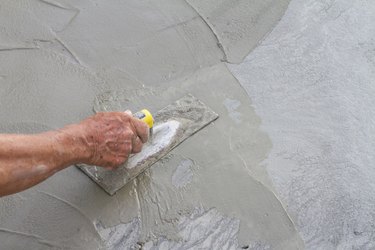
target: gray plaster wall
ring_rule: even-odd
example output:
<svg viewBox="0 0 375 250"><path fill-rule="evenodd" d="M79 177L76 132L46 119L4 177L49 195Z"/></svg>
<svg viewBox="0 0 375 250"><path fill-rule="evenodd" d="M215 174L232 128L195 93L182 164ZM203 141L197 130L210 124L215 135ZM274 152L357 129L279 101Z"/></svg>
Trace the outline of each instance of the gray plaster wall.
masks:
<svg viewBox="0 0 375 250"><path fill-rule="evenodd" d="M153 0L144 1L64 0L2 0L0 4L0 133L34 133L60 127L84 118L96 111L149 108L153 113L190 92L219 114L219 119L186 141L112 197L108 195L73 165L32 189L0 199L0 249L211 249L374 249L373 225L374 191L372 163L374 148L373 97L374 65L374 1L346 0L239 1Z"/></svg>
<svg viewBox="0 0 375 250"><path fill-rule="evenodd" d="M294 0L279 23L261 44L239 65L229 65L230 69L252 99L255 110L262 120L262 130L270 136L273 146L265 164L274 186L301 234L308 249L375 249L374 221L375 211L374 153L375 147L374 99L375 93L375 1L316 1Z"/></svg>
<svg viewBox="0 0 375 250"><path fill-rule="evenodd" d="M34 133L60 127L71 122L77 122L96 111L148 108L155 112L189 93L195 95L220 115L220 119L183 143L151 168L113 196L109 196L77 168L70 167L37 186L21 193L2 198L0 202L0 236L1 248L8 249L143 249L187 249L192 248L215 249L235 249L243 247L250 249L302 249L303 243L291 219L274 193L267 171L261 162L265 160L272 146L269 136L260 130L261 121L252 107L249 97L224 64L231 52L222 49L226 41L212 30L213 25L188 3L182 0L122 1L79 1L57 0L9 1L0 1L0 127L2 133ZM268 33L285 11L287 1L283 1L277 13L270 16L266 9L258 15L271 18L267 25L248 24L249 29L238 31L237 42L245 46L232 55L243 59L258 39L246 46L250 30L257 30L260 35ZM226 1L220 11L226 13L227 18L245 8L250 12L253 6L263 5L257 0L250 6L237 5L233 10L225 8L235 1Z"/></svg>

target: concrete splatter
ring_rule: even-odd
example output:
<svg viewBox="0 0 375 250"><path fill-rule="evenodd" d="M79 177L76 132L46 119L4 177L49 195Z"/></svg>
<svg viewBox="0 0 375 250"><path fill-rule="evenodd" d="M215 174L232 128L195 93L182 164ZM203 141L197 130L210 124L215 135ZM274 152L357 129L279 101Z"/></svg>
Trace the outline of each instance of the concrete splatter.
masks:
<svg viewBox="0 0 375 250"><path fill-rule="evenodd" d="M192 168L195 164L194 163L191 159L185 159L180 162L180 163L176 168L175 172L173 173L172 178L171 180L173 185L178 188L182 188L189 184L192 180L193 176L193 172Z"/></svg>

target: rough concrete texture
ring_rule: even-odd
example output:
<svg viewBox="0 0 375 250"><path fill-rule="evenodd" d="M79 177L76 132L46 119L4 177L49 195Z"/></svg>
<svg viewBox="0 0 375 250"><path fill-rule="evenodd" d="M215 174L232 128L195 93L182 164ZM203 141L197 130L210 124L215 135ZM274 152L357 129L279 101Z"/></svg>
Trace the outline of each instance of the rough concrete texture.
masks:
<svg viewBox="0 0 375 250"><path fill-rule="evenodd" d="M375 1L342 0L338 1L321 0L317 1L293 0L284 17L270 35L239 66L229 65L231 70L245 88L262 120L262 129L269 134L273 145L272 151L265 162L275 187L303 238L307 249L375 249L374 223L375 191L374 177L375 125L374 120L375 90L374 86L375 72Z"/></svg>
<svg viewBox="0 0 375 250"><path fill-rule="evenodd" d="M195 208L190 216L181 216L178 223L178 235L183 239L178 242L171 241L164 238L160 238L155 242L146 242L143 246L144 249L152 250L161 249L173 249L177 250L180 249L184 250L191 249L239 249L238 239L237 238L240 223L239 219L229 218L222 215L215 209L211 209L205 212L203 208Z"/></svg>

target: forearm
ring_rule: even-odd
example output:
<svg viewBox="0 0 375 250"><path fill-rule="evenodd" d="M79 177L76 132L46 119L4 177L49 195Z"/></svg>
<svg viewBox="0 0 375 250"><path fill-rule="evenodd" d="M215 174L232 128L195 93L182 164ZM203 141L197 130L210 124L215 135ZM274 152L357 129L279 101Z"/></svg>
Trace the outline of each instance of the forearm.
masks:
<svg viewBox="0 0 375 250"><path fill-rule="evenodd" d="M21 191L39 183L59 171L73 164L83 161L87 154L79 137L73 136L67 132L75 129L62 129L62 130L33 135L0 135L0 196L6 195Z"/></svg>
<svg viewBox="0 0 375 250"><path fill-rule="evenodd" d="M143 143L147 142L149 129L146 123L133 117L131 114L120 112L101 112L84 120L77 124L70 125L58 130L35 135L12 135L0 134L0 197L21 191L39 183L55 173L71 165L78 163L83 163L112 169L118 167L126 161L131 153L137 153L141 151Z"/></svg>

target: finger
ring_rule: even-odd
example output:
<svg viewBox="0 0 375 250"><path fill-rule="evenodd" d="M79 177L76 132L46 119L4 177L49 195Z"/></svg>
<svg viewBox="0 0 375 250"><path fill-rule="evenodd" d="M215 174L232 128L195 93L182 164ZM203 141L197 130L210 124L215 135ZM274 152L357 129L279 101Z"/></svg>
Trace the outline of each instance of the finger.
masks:
<svg viewBox="0 0 375 250"><path fill-rule="evenodd" d="M130 110L125 110L127 111L123 112L129 115L132 116L132 112Z"/></svg>
<svg viewBox="0 0 375 250"><path fill-rule="evenodd" d="M127 157L123 157L117 156L115 160L114 161L114 167L116 168L125 163L127 159Z"/></svg>
<svg viewBox="0 0 375 250"><path fill-rule="evenodd" d="M137 153L141 152L143 145L142 141L141 140L137 135L132 142L133 142L132 147L132 153Z"/></svg>
<svg viewBox="0 0 375 250"><path fill-rule="evenodd" d="M131 153L133 149L133 145L132 145L133 143L129 141L130 142L126 143L124 149L122 153L124 154L125 159L127 159Z"/></svg>
<svg viewBox="0 0 375 250"><path fill-rule="evenodd" d="M133 145L132 147L133 142L130 140L128 140L122 143L119 143L117 149L112 151L112 155L115 157L120 157L126 160L127 160L129 156L132 153L133 149Z"/></svg>
<svg viewBox="0 0 375 250"><path fill-rule="evenodd" d="M136 133L143 143L146 143L148 141L149 133L149 129L148 125L144 122L136 118L133 118L132 120L132 124L133 124L136 131L135 131Z"/></svg>
<svg viewBox="0 0 375 250"><path fill-rule="evenodd" d="M116 149L117 155L122 157L127 158L131 152L129 152L130 147L129 147L128 143L129 144L133 143L129 140L130 141L126 141L120 144L120 146Z"/></svg>
<svg viewBox="0 0 375 250"><path fill-rule="evenodd" d="M104 166L103 168L107 169L108 170L113 170L116 168L112 166Z"/></svg>

